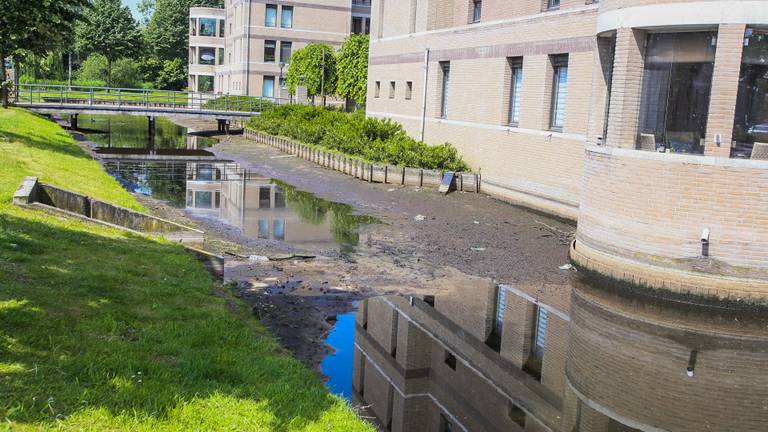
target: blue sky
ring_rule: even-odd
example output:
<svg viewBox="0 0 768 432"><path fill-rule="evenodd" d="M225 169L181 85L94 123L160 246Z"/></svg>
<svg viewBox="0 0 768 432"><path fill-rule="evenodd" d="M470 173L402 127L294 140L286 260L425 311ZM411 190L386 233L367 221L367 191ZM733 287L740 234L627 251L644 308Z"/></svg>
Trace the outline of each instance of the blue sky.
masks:
<svg viewBox="0 0 768 432"><path fill-rule="evenodd" d="M140 16L137 9L137 6L140 0L122 0L122 4L129 6L133 12L134 18L138 19Z"/></svg>

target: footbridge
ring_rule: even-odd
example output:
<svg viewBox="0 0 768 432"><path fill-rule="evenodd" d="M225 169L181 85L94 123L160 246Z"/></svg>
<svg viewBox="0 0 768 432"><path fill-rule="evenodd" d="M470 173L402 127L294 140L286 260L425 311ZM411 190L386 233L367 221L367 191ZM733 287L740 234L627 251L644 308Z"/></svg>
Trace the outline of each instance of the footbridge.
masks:
<svg viewBox="0 0 768 432"><path fill-rule="evenodd" d="M243 120L258 115L265 110L276 105L289 103L288 99L264 98L212 93L143 89L27 84L21 84L14 89L12 96L12 105L43 114L57 114L70 115L73 127L77 129L77 115L82 114L118 114L148 117L152 129L155 117L175 117L217 119L220 131L227 128L231 121L239 119Z"/></svg>

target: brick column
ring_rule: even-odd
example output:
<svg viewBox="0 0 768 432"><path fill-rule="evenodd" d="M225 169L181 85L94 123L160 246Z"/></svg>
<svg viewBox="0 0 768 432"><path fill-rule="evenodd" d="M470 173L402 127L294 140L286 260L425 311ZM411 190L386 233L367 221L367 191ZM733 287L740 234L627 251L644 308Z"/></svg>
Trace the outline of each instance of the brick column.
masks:
<svg viewBox="0 0 768 432"><path fill-rule="evenodd" d="M719 27L707 125L705 145L705 154L712 156L730 157L730 153L735 113L735 107L738 93L744 36L746 26L742 24L721 24ZM720 146L716 142L717 133L721 135Z"/></svg>
<svg viewBox="0 0 768 432"><path fill-rule="evenodd" d="M641 94L643 72L645 31L622 28L617 30L612 87L606 145L615 147L636 148L636 142L638 126L638 118Z"/></svg>

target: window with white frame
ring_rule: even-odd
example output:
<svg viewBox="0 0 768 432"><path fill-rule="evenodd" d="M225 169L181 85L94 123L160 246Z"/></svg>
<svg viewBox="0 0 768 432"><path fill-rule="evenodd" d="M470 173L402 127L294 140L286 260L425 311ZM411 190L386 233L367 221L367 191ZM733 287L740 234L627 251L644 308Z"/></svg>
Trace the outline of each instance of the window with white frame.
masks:
<svg viewBox="0 0 768 432"><path fill-rule="evenodd" d="M562 131L566 114L568 74L568 55L557 55L551 57L553 69L553 77L552 92L550 112L550 130Z"/></svg>
<svg viewBox="0 0 768 432"><path fill-rule="evenodd" d="M520 57L509 59L510 73L511 78L510 83L509 112L508 122L510 126L515 126L519 125L521 101L523 78L523 59Z"/></svg>
<svg viewBox="0 0 768 432"><path fill-rule="evenodd" d="M277 5L273 4L266 4L265 7L265 27L277 27Z"/></svg>
<svg viewBox="0 0 768 432"><path fill-rule="evenodd" d="M450 80L450 62L441 62L440 65L441 77L440 100L440 118L447 118L448 110L448 96Z"/></svg>

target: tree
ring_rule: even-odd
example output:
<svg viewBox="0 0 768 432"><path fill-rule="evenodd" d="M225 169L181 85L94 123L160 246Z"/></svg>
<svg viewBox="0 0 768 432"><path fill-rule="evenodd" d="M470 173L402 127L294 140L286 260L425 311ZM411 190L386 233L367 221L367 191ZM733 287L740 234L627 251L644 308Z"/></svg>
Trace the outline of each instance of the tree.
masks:
<svg viewBox="0 0 768 432"><path fill-rule="evenodd" d="M155 8L156 0L141 0L138 4L138 10L142 17L141 20L141 24L145 26L148 24L152 17Z"/></svg>
<svg viewBox="0 0 768 432"><path fill-rule="evenodd" d="M55 48L63 46L72 40L73 28L76 22L81 19L83 8L88 5L88 0L0 0L0 57L0 85L2 96L2 104L5 109L8 105L8 90L10 85L7 81L5 61L9 56L15 56L22 50L32 54L43 54Z"/></svg>
<svg viewBox="0 0 768 432"><path fill-rule="evenodd" d="M121 5L120 0L93 0L91 6L86 12L85 16L86 20L77 27L77 37L76 50L83 55L89 55L95 53L100 54L107 58L108 63L107 74L107 84L111 85L112 64L120 58L135 58L141 51L141 35L137 23L133 18L129 8Z"/></svg>
<svg viewBox="0 0 768 432"><path fill-rule="evenodd" d="M290 93L295 94L297 86L306 86L308 96L313 97L319 94L323 99L323 107L325 103L325 96L335 93L337 77L336 72L336 57L333 49L330 45L323 43L311 43L292 54L286 80Z"/></svg>
<svg viewBox="0 0 768 432"><path fill-rule="evenodd" d="M112 74L112 84L117 87L126 88L137 88L141 86L143 77L138 64L132 59L123 58L118 60L114 64Z"/></svg>
<svg viewBox="0 0 768 432"><path fill-rule="evenodd" d="M367 89L369 39L368 35L352 35L344 41L337 56L337 74L338 78L336 88L336 93L340 96L344 98L353 100L359 104L364 104L366 99Z"/></svg>
<svg viewBox="0 0 768 432"><path fill-rule="evenodd" d="M186 87L188 82L187 75L186 64L181 62L183 61L179 58L171 60L167 60L162 63L162 67L155 81L157 88L166 89L182 89Z"/></svg>
<svg viewBox="0 0 768 432"><path fill-rule="evenodd" d="M84 81L105 81L108 73L108 61L105 56L98 54L92 54L82 63L77 73L77 79Z"/></svg>

